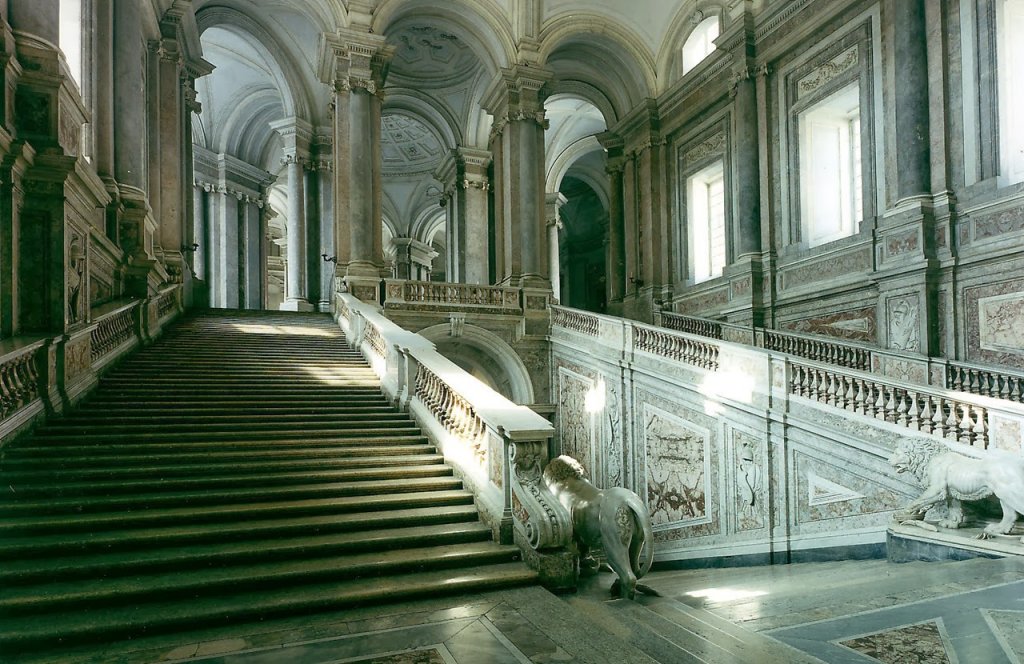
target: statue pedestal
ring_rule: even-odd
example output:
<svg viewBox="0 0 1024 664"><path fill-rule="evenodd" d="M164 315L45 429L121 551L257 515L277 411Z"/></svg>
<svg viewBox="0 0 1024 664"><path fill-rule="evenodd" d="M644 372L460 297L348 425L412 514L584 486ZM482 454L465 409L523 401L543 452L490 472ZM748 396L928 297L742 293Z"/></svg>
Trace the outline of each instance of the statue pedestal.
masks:
<svg viewBox="0 0 1024 664"><path fill-rule="evenodd" d="M993 558L1016 556L1024 557L1024 546L1021 542L1022 533L1016 527L1011 536L996 536L991 539L977 539L978 535L983 533L985 522L975 526L956 529L936 527L935 531L916 525L894 524L887 529L887 542L888 560L895 563L917 561L931 562L965 560L978 557Z"/></svg>

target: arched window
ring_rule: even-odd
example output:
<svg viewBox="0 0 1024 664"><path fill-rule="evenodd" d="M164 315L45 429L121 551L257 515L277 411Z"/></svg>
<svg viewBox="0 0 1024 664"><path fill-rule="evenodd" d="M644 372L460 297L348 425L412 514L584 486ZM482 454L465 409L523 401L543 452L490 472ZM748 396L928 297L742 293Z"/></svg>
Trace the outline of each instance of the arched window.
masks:
<svg viewBox="0 0 1024 664"><path fill-rule="evenodd" d="M59 15L59 46L64 55L71 74L81 91L83 85L83 72L84 68L83 47L83 0L60 0Z"/></svg>
<svg viewBox="0 0 1024 664"><path fill-rule="evenodd" d="M997 56L999 80L999 97L1000 171L1005 185L1024 181L1024 78L1020 75L1024 65L1024 23L1024 0L1001 0L997 21L998 31L998 52Z"/></svg>
<svg viewBox="0 0 1024 664"><path fill-rule="evenodd" d="M720 24L718 16L713 16L700 22L694 29L683 45L682 54L682 74L684 75L692 69L714 51L716 47L713 41L720 35Z"/></svg>

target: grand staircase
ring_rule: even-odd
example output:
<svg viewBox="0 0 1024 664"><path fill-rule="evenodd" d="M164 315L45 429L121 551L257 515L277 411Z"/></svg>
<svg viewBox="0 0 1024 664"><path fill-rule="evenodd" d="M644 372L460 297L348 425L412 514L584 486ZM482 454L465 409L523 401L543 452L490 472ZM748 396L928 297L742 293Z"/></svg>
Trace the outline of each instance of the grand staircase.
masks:
<svg viewBox="0 0 1024 664"><path fill-rule="evenodd" d="M521 562L517 548L491 542L490 530L478 520L472 498L408 416L386 403L374 374L326 315L232 313L191 318L105 376L96 392L80 407L2 450L0 469L0 659L196 628L533 583L537 577Z"/></svg>

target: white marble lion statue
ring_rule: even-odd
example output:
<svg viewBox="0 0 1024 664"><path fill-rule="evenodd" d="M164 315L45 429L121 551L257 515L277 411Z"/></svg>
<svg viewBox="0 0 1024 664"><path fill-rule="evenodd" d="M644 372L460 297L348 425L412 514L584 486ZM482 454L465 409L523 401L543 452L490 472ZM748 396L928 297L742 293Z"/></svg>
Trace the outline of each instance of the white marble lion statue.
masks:
<svg viewBox="0 0 1024 664"><path fill-rule="evenodd" d="M939 442L916 439L903 439L888 462L900 473L909 471L926 487L925 491L906 508L912 519L921 520L931 507L945 503L948 513L937 525L947 528L959 528L964 520L961 500L978 500L993 495L1000 501L1003 513L1002 521L987 526L980 538L1009 534L1019 514L1024 514L1024 457L1000 450L970 450L962 455Z"/></svg>
<svg viewBox="0 0 1024 664"><path fill-rule="evenodd" d="M564 455L552 460L544 470L543 479L548 489L571 514L574 536L582 560L586 559L592 550L602 549L609 565L618 577L617 585L621 597L632 599L638 588L637 580L650 570L653 560L653 535L650 515L644 503L634 492L618 487L602 490L597 489L586 479L583 467L574 458ZM657 594L643 586L638 586L641 591Z"/></svg>

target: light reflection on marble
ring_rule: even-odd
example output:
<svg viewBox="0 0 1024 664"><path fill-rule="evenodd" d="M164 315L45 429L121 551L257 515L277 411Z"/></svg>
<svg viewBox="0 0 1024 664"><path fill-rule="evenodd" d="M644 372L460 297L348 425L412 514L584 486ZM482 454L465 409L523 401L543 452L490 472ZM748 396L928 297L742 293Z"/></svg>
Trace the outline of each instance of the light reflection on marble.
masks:
<svg viewBox="0 0 1024 664"><path fill-rule="evenodd" d="M915 625L911 625L895 629L857 637L839 642L840 644L886 664L901 664L914 661L918 664L951 664L948 656L940 629L940 621L933 620Z"/></svg>
<svg viewBox="0 0 1024 664"><path fill-rule="evenodd" d="M436 648L419 650L387 655L379 655L368 658L356 660L347 660L347 664L446 664L446 660L440 651Z"/></svg>
<svg viewBox="0 0 1024 664"><path fill-rule="evenodd" d="M1011 659L1015 658L1019 661L1024 661L1024 611L1014 610L984 610L983 613L993 632Z"/></svg>

